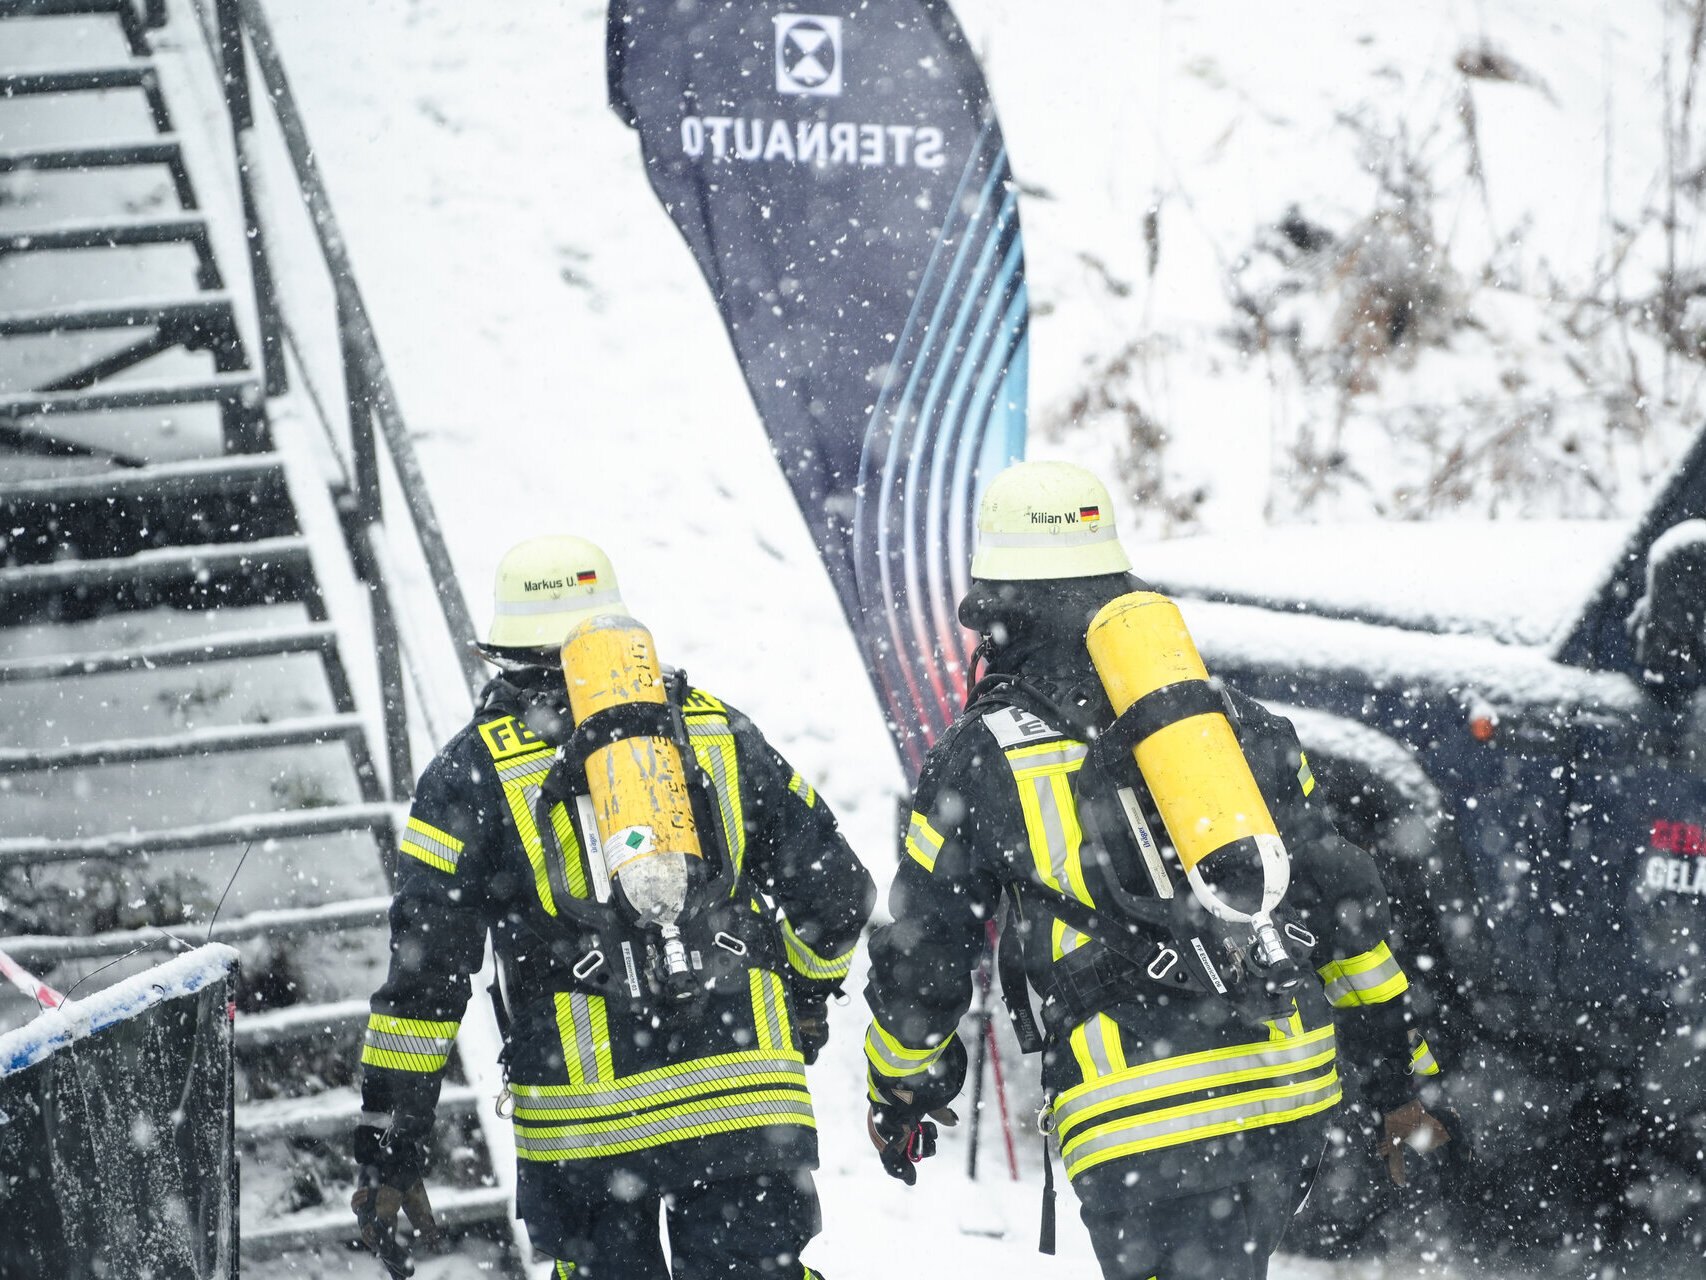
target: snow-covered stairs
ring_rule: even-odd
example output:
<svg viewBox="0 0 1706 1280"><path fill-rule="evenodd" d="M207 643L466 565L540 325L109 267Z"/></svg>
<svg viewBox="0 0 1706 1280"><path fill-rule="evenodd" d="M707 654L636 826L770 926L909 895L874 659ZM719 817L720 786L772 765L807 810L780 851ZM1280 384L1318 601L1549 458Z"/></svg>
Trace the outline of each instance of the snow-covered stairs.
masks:
<svg viewBox="0 0 1706 1280"><path fill-rule="evenodd" d="M215 7L113 0L0 0L0 946L60 989L86 993L209 936L241 947L245 965L237 1028L243 1255L249 1275L345 1270L354 1233L348 1136L354 1122L366 997L384 976L389 873L409 785L395 712L385 715L369 586L351 547L350 506L300 416L278 412L258 362L257 322L236 192L218 191L232 143L168 92L204 40L197 26ZM507 1198L482 1129L480 1097L451 1060L429 1191L455 1242L452 1257L423 1260L422 1276L517 1268ZM172 75L156 62L155 42L178 58ZM0 1027L24 1013L0 999Z"/></svg>

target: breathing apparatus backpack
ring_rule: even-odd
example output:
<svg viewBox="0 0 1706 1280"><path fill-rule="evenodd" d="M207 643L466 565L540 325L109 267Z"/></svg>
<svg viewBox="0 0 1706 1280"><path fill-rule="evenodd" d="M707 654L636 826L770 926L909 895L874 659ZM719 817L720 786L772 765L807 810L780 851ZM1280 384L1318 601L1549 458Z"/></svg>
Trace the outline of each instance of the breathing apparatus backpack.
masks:
<svg viewBox="0 0 1706 1280"><path fill-rule="evenodd" d="M532 803L532 817L540 838L545 873L557 914L531 909L522 923L542 944L542 961L529 962L526 985L534 990L567 989L601 997L631 1020L679 1026L699 1019L709 992L745 992L753 967L780 969L785 953L774 921L740 871L724 835L715 785L695 755L681 708L690 691L684 672L656 670L657 700L615 702L594 714L544 716L556 725L529 723L557 751ZM620 869L644 843L663 843L662 834L643 822L602 833L588 763L609 765L599 753L640 738L644 754L655 758L668 746L675 816L689 828L697 850L688 860L678 913L661 929L645 901L636 901ZM568 882L566 853L559 823L566 820L569 834L586 855L589 897L577 896ZM532 710L519 690L487 699L490 710ZM508 1021L508 1011L494 986L500 1024ZM506 983L514 991L521 975L506 975ZM646 834L634 841L635 827Z"/></svg>
<svg viewBox="0 0 1706 1280"><path fill-rule="evenodd" d="M1003 995L1025 1052L1042 1048L1045 1037L1031 1010L1025 976L1040 978L1044 1027L1058 1033L1110 1007L1160 998L1216 1000L1253 1028L1289 1016L1314 938L1286 909L1290 861L1240 744L1241 720L1229 695L1209 678L1175 605L1155 592L1135 592L1109 603L1091 623L1086 641L1115 715L1100 731L1069 728L1070 720L1036 683L1009 676L981 685L979 703L1015 705L1064 735L1091 739L1073 782L1085 885L1095 906L1034 880L1010 884L998 965ZM1035 925L1054 918L1096 943L1053 957L1050 930Z"/></svg>

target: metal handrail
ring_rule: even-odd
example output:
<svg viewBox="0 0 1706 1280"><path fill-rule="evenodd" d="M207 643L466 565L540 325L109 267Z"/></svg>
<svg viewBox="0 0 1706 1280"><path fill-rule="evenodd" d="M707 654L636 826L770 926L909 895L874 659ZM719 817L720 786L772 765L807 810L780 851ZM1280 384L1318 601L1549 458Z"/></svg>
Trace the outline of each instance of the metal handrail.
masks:
<svg viewBox="0 0 1706 1280"><path fill-rule="evenodd" d="M404 504L437 596L461 674L472 692L480 688L488 676L474 648L476 632L418 461L309 138L267 18L259 0L213 0L225 96L233 132L268 394L284 392L287 328L274 280L254 177L259 167L253 102L248 85L248 60L251 54L279 130L333 290L346 393L349 426L348 491L339 505L357 570L370 592L393 793L405 799L412 780L405 709L405 683L395 610L386 579L378 442L382 441L396 473Z"/></svg>

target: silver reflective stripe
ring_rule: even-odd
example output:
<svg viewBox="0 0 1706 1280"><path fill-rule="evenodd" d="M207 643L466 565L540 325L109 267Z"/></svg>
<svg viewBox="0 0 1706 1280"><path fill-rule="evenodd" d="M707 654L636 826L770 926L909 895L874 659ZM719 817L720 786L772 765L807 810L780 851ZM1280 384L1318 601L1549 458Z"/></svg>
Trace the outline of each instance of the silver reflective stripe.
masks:
<svg viewBox="0 0 1706 1280"><path fill-rule="evenodd" d="M642 1106L661 1096L677 1097L683 1093L708 1085L719 1089L750 1081L753 1087L789 1087L779 1083L754 1081L753 1077L771 1074L787 1074L797 1076L803 1088L806 1076L802 1061L786 1058L759 1058L724 1064L708 1065L642 1083L581 1090L571 1095L534 1095L527 1086L511 1085L512 1092L518 1100L518 1112L566 1113L626 1106Z"/></svg>
<svg viewBox="0 0 1706 1280"><path fill-rule="evenodd" d="M1057 767L1081 761L1087 753L1087 746L1077 743L1072 743L1056 749L1017 756L1008 755L1009 763L1015 772Z"/></svg>
<svg viewBox="0 0 1706 1280"><path fill-rule="evenodd" d="M364 1044L368 1047L388 1051L429 1056L445 1056L452 1042L452 1037L424 1037L376 1030L370 1027L365 1033Z"/></svg>
<svg viewBox="0 0 1706 1280"><path fill-rule="evenodd" d="M947 1039L929 1050L913 1050L914 1057L903 1057L892 1048L878 1031L874 1021L866 1038L866 1053L880 1061L881 1065L891 1069L883 1073L889 1075L911 1075L926 1070L937 1061L948 1044Z"/></svg>
<svg viewBox="0 0 1706 1280"><path fill-rule="evenodd" d="M1403 971L1395 957L1389 957L1372 969L1353 974L1341 974L1327 983L1325 988L1328 999L1336 1007L1343 1007L1345 1003L1361 1004L1361 993L1373 991L1399 977Z"/></svg>
<svg viewBox="0 0 1706 1280"><path fill-rule="evenodd" d="M620 596L615 590L583 595L528 601L495 601L494 614L501 616L531 616L573 612L621 604Z"/></svg>
<svg viewBox="0 0 1706 1280"><path fill-rule="evenodd" d="M1042 776L1029 780L1033 790L1047 847L1053 879L1061 892L1070 895L1074 894L1068 873L1068 852L1064 821L1056 796L1052 776Z"/></svg>
<svg viewBox="0 0 1706 1280"><path fill-rule="evenodd" d="M991 547L1078 547L1114 541L1117 533L1111 520L1105 526L1086 530L1082 525L1063 526L1061 532L1039 534L978 532L977 545Z"/></svg>
<svg viewBox="0 0 1706 1280"><path fill-rule="evenodd" d="M596 1046L593 1039L591 997L579 992L572 992L569 996L570 1015L574 1031L575 1049L579 1061L581 1077L589 1081L596 1081L599 1076Z"/></svg>
<svg viewBox="0 0 1706 1280"><path fill-rule="evenodd" d="M552 760L548 750L545 754L532 756L522 761L499 767L499 779L507 784L525 779L530 780L537 778L541 780L548 773Z"/></svg>
<svg viewBox="0 0 1706 1280"><path fill-rule="evenodd" d="M712 1108L696 1109L689 1113L600 1128L594 1131L545 1137L519 1125L514 1131L518 1151L525 1154L572 1158L577 1151L614 1147L640 1147L669 1140L672 1135L713 1129L731 1120L759 1119L778 1124L813 1124L813 1112L808 1098L735 1102Z"/></svg>
<svg viewBox="0 0 1706 1280"><path fill-rule="evenodd" d="M781 1012L777 1004L780 994L780 980L767 970L754 970L754 979L761 994L758 1002L762 1007L770 1045L786 1050Z"/></svg>
<svg viewBox="0 0 1706 1280"><path fill-rule="evenodd" d="M413 844L441 858L454 866L460 859L461 851L422 831L416 826L410 825L405 828L405 832L399 843L408 843Z"/></svg>
<svg viewBox="0 0 1706 1280"><path fill-rule="evenodd" d="M1199 1111L1147 1120L1141 1117L1120 1121L1090 1131L1084 1138L1067 1141L1061 1151L1070 1171L1093 1161L1097 1155L1118 1148L1149 1148L1189 1141L1196 1132L1224 1127L1247 1128L1260 1124L1267 1117L1329 1105L1340 1096L1341 1088L1335 1072L1311 1090L1268 1097L1233 1096L1220 1105Z"/></svg>
<svg viewBox="0 0 1706 1280"><path fill-rule="evenodd" d="M724 742L733 747L734 737L726 719L710 723L697 723L688 720L689 738L707 740L708 749L700 758L711 773L728 844L731 850L735 851L738 864L740 851L744 849L744 831L737 822L731 798L731 786L720 745Z"/></svg>
<svg viewBox="0 0 1706 1280"><path fill-rule="evenodd" d="M382 1129L388 1129L394 1124L394 1117L392 1113L368 1111L364 1109L358 1114L358 1125Z"/></svg>
<svg viewBox="0 0 1706 1280"><path fill-rule="evenodd" d="M1083 1034L1088 1054L1098 1076L1112 1075L1114 1068L1107 1052L1106 1036L1113 1024L1099 1013L1084 1025Z"/></svg>
<svg viewBox="0 0 1706 1280"><path fill-rule="evenodd" d="M1125 1071L1116 1079L1080 1093L1075 1091L1056 1105L1054 1114L1058 1130L1071 1126L1079 1115L1104 1103L1117 1102L1132 1095L1155 1093L1162 1097L1208 1086L1207 1081L1229 1074L1258 1071L1277 1076L1296 1070L1298 1064L1318 1056L1335 1054L1335 1035L1330 1025L1322 1035L1317 1031L1273 1047L1253 1046L1248 1052L1154 1069L1147 1066Z"/></svg>

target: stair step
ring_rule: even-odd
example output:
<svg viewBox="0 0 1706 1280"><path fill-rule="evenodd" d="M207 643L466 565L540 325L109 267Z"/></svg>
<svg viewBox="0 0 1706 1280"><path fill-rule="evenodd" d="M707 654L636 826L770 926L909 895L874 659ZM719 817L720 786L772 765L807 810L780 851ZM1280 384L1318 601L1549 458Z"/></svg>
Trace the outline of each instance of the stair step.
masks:
<svg viewBox="0 0 1706 1280"><path fill-rule="evenodd" d="M72 862L93 859L115 859L169 852L325 835L366 830L391 844L402 820L399 807L382 803L364 803L245 815L206 824L63 839L28 836L0 838L0 867Z"/></svg>
<svg viewBox="0 0 1706 1280"><path fill-rule="evenodd" d="M0 314L0 337L4 337L151 326L203 328L235 334L235 316L232 299L228 293L211 291L191 298L150 301L102 302L58 307L36 311Z"/></svg>
<svg viewBox="0 0 1706 1280"><path fill-rule="evenodd" d="M53 747L0 748L0 775L6 774L177 759L193 759L215 754L337 742L359 744L365 740L365 721L356 714L334 714L277 721L265 724L206 727L168 736L79 743Z"/></svg>
<svg viewBox="0 0 1706 1280"><path fill-rule="evenodd" d="M0 948L24 966L56 964L71 960L115 957L176 942L185 947L208 939L208 928L199 921L170 926L180 937L169 934L161 926L77 936L21 935L0 939ZM210 940L232 942L263 936L290 936L347 931L386 925L391 899L384 896L314 907L265 910L214 924Z"/></svg>
<svg viewBox="0 0 1706 1280"><path fill-rule="evenodd" d="M142 18L134 0L0 0L0 19L15 17L46 17L111 15L118 18L133 52L140 54L148 52Z"/></svg>
<svg viewBox="0 0 1706 1280"><path fill-rule="evenodd" d="M315 623L283 629L229 632L183 641L162 642L130 649L24 659L0 663L0 685L141 670L154 670L198 665L205 663L305 653L332 653L336 644L336 630L331 624Z"/></svg>
<svg viewBox="0 0 1706 1280"><path fill-rule="evenodd" d="M0 232L0 253L65 250L207 241L208 229L205 219L195 214L171 217L113 218L84 223L67 223L49 227L19 229Z"/></svg>
<svg viewBox="0 0 1706 1280"><path fill-rule="evenodd" d="M212 375L196 380L165 383L129 383L119 386L64 392L40 392L0 396L0 421L38 416L98 413L118 409L132 409L203 403L238 403L259 404L261 397L260 383L252 373L240 371Z"/></svg>
<svg viewBox="0 0 1706 1280"><path fill-rule="evenodd" d="M93 501L162 498L193 498L216 494L239 494L251 492L270 481L283 481L283 464L276 454L250 454L197 459L69 476L0 483L0 511L12 513L31 506L56 505Z"/></svg>
<svg viewBox="0 0 1706 1280"><path fill-rule="evenodd" d="M234 1040L238 1051L250 1051L298 1041L311 1037L348 1040L359 1039L368 1021L370 1004L366 998L318 1005L297 1005L259 1013L239 1014L235 1023Z"/></svg>
<svg viewBox="0 0 1706 1280"><path fill-rule="evenodd" d="M153 164L183 165L182 145L174 134L149 139L71 147L39 148L0 152L0 172L36 170L73 170L95 168L128 167Z"/></svg>
<svg viewBox="0 0 1706 1280"><path fill-rule="evenodd" d="M40 148L0 152L0 173L27 171L72 171L162 165L169 169L180 205L183 209L196 209L197 202L184 159L182 146L174 134L161 134L151 139L70 147Z"/></svg>
<svg viewBox="0 0 1706 1280"><path fill-rule="evenodd" d="M357 1241L355 1221L346 1204L335 1204L325 1208L297 1213L260 1225L244 1226L240 1247L245 1263L277 1257L293 1251L315 1248L354 1247ZM488 1222L507 1223L511 1217L510 1194L501 1187L483 1188L434 1187L429 1184L427 1190L434 1214L441 1227L449 1230Z"/></svg>
<svg viewBox="0 0 1706 1280"><path fill-rule="evenodd" d="M362 1108L359 1091L349 1088L336 1088L311 1096L241 1104L236 1109L236 1127L239 1138L255 1141L283 1138L345 1138L356 1125ZM446 1083L440 1092L437 1114L441 1120L451 1116L469 1116L478 1111L481 1094L472 1086Z"/></svg>
<svg viewBox="0 0 1706 1280"><path fill-rule="evenodd" d="M68 560L0 569L0 605L26 598L96 588L153 586L210 579L213 575L277 571L305 580L313 573L307 540L299 535L242 542L153 549L113 559Z"/></svg>

